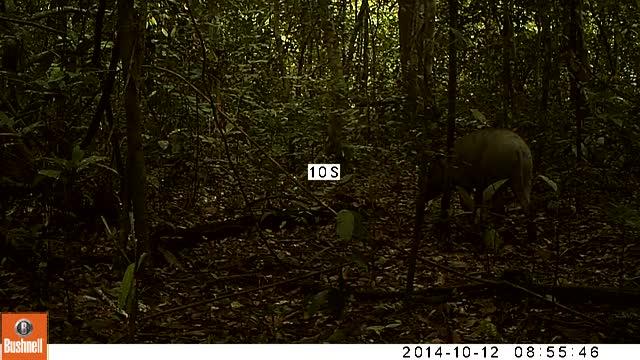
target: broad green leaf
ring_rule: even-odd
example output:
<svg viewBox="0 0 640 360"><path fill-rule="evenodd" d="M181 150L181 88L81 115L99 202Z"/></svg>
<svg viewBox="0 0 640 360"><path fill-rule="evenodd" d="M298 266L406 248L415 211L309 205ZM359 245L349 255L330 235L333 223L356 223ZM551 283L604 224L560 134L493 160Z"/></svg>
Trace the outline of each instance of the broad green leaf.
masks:
<svg viewBox="0 0 640 360"><path fill-rule="evenodd" d="M0 112L0 125L8 126L9 127L13 127L14 123L14 121L3 112Z"/></svg>
<svg viewBox="0 0 640 360"><path fill-rule="evenodd" d="M463 207L468 211L472 211L474 209L475 205L474 201L469 192L465 189L459 186L456 186L456 190L460 196Z"/></svg>
<svg viewBox="0 0 640 360"><path fill-rule="evenodd" d="M92 165L99 165L99 162L106 161L107 158L103 156L89 156L91 157L83 158L79 163L77 168L77 172L83 170Z"/></svg>
<svg viewBox="0 0 640 360"><path fill-rule="evenodd" d="M353 212L349 210L341 210L337 215L337 233L340 239L344 241L350 241L354 235L355 225L355 217Z"/></svg>
<svg viewBox="0 0 640 360"><path fill-rule="evenodd" d="M65 72L58 66L52 66L50 69L49 74L49 78L46 80L50 83L54 83L64 79L65 75Z"/></svg>
<svg viewBox="0 0 640 360"><path fill-rule="evenodd" d="M479 110L475 109L471 109L471 112L474 118L480 122L484 124L487 122L486 118Z"/></svg>
<svg viewBox="0 0 640 360"><path fill-rule="evenodd" d="M130 305L132 302L135 288L134 285L135 263L131 263L127 268L123 277L119 299L118 304L119 309L130 312Z"/></svg>
<svg viewBox="0 0 640 360"><path fill-rule="evenodd" d="M59 179L61 173L62 172L58 170L48 169L38 170L38 174L57 180Z"/></svg>
<svg viewBox="0 0 640 360"><path fill-rule="evenodd" d="M23 128L20 132L21 136L24 136L36 130L37 128L45 126L43 125L45 124L41 121L37 121L30 125Z"/></svg>
<svg viewBox="0 0 640 360"><path fill-rule="evenodd" d="M486 202L492 201L491 200L495 194L504 184L509 179L503 179L498 181L497 181L487 187L483 192L483 200Z"/></svg>
<svg viewBox="0 0 640 360"><path fill-rule="evenodd" d="M538 177L544 181L547 185L553 189L553 191L557 193L558 191L558 186L554 181L543 175L538 175Z"/></svg>
<svg viewBox="0 0 640 360"><path fill-rule="evenodd" d="M73 167L75 167L79 166L81 160L83 159L84 155L84 150L81 149L79 145L75 145L72 152L71 161Z"/></svg>

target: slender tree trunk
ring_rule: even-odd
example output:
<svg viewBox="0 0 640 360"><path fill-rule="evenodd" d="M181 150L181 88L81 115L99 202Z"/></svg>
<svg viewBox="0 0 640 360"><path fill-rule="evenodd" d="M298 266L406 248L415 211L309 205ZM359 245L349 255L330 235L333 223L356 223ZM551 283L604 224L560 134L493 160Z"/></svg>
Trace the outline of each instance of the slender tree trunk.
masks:
<svg viewBox="0 0 640 360"><path fill-rule="evenodd" d="M413 54L414 50L414 31L413 33L415 18L416 4L415 0L399 0L398 18L399 24L400 58L401 80L401 86L404 94L407 98L405 114L405 120L414 127L417 108L417 72Z"/></svg>
<svg viewBox="0 0 640 360"><path fill-rule="evenodd" d="M498 125L500 127L504 127L508 125L513 112L514 102L513 97L514 93L513 88L512 72L513 54L513 35L512 10L512 0L503 0L503 14L502 18L503 24L502 30L503 44L503 100L502 104L503 110L501 121Z"/></svg>
<svg viewBox="0 0 640 360"><path fill-rule="evenodd" d="M540 0L538 9L539 17L539 21L541 29L541 47L543 55L543 63L541 85L541 94L540 103L544 118L546 119L548 115L549 95L551 71L551 40L549 11L548 0ZM548 125L545 120L544 128Z"/></svg>
<svg viewBox="0 0 640 360"><path fill-rule="evenodd" d="M447 157L451 157L454 142L455 130L456 107L457 89L457 49L455 29L457 29L458 7L458 0L449 0L449 53L448 76L448 105L447 128ZM447 216L450 204L451 190L447 185L442 201L443 216Z"/></svg>
<svg viewBox="0 0 640 360"><path fill-rule="evenodd" d="M582 15L583 4L581 0L571 0L569 6L569 17L570 21L569 32L569 71L571 75L570 85L571 89L571 96L575 112L576 136L575 140L576 148L576 179L581 179L581 169L583 165L582 148L582 136L584 121L586 114L586 102L582 88L582 84L588 80L587 63L584 41ZM581 207L580 194L576 194L576 208L577 212L581 212ZM581 188L578 185L576 189Z"/></svg>
<svg viewBox="0 0 640 360"><path fill-rule="evenodd" d="M278 99L283 102L288 102L291 94L291 82L286 68L285 61L286 56L284 47L282 42L280 30L280 16L281 18L280 0L275 0L272 5L272 22L271 20L273 35L274 33L275 56L277 56L277 61L275 65L275 73L281 78L281 87L278 91Z"/></svg>
<svg viewBox="0 0 640 360"><path fill-rule="evenodd" d="M345 158L343 152L342 136L343 124L341 118L335 110L344 109L345 103L346 85L344 79L340 47L331 14L330 0L319 0L319 7L323 33L323 37L330 74L330 82L329 86L331 97L328 126L328 142L326 148L326 153L331 156L338 162L344 162Z"/></svg>
<svg viewBox="0 0 640 360"><path fill-rule="evenodd" d="M124 93L124 101L127 129L127 148L128 152L127 161L128 186L133 212L135 237L139 243L143 244L145 252L155 253L156 249L151 243L149 239L146 215L145 168L142 139L142 117L140 107L140 89L142 82L142 71L144 36L142 21L143 16L135 11L134 0L119 0L119 30L122 35L121 44L121 51L123 67ZM137 253L136 257L142 254Z"/></svg>
<svg viewBox="0 0 640 360"><path fill-rule="evenodd" d="M610 40L610 32L606 24L606 19L615 16L607 14L604 6L599 8L596 1L595 3L591 4L593 18L598 30L598 37L606 57L606 62L609 68L611 80L617 76L617 55L614 50L615 42L615 38ZM613 40L614 45L612 47L610 41Z"/></svg>
<svg viewBox="0 0 640 360"><path fill-rule="evenodd" d="M95 18L94 41L94 45L92 57L92 65L97 68L100 66L101 50L101 44L104 19L106 8L106 0L99 0L97 13Z"/></svg>
<svg viewBox="0 0 640 360"><path fill-rule="evenodd" d="M420 38L424 43L423 52L418 55L422 56L422 70L424 79L423 88L423 92L425 107L425 113L423 118L422 131L423 136L418 141L417 147L418 161L418 180L415 215L414 230L414 238L411 252L408 259L408 266L406 292L409 295L413 292L416 264L422 236L422 225L424 220L425 196L425 190L424 185L427 174L425 165L426 159L425 151L426 138L425 133L428 125L438 114L434 98L434 87L435 83L433 73L436 0L423 0L425 12L423 32Z"/></svg>
<svg viewBox="0 0 640 360"><path fill-rule="evenodd" d="M426 114L425 118L428 121L433 121L438 112L436 108L434 93L435 82L434 79L433 68L435 60L434 55L435 16L436 8L436 0L423 0L425 7L425 21L423 41L424 45L423 62L424 94L424 99Z"/></svg>
<svg viewBox="0 0 640 360"><path fill-rule="evenodd" d="M370 58L369 51L369 32L370 12L368 0L363 0L362 6L363 28L362 44L363 48L362 55L363 66L361 80L361 88L366 94L368 89L369 75Z"/></svg>

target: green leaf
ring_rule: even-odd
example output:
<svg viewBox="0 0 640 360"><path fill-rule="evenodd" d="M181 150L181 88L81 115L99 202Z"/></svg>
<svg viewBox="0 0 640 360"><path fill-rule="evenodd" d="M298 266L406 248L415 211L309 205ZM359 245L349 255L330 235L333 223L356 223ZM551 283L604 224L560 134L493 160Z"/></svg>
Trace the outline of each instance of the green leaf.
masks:
<svg viewBox="0 0 640 360"><path fill-rule="evenodd" d="M333 343L340 343L345 341L348 337L347 330L345 329L337 328L339 329L335 329L333 333L326 339L326 342Z"/></svg>
<svg viewBox="0 0 640 360"><path fill-rule="evenodd" d="M310 300L308 304L305 309L303 317L306 319L308 319L320 311L328 306L329 289L326 289L315 294Z"/></svg>
<svg viewBox="0 0 640 360"><path fill-rule="evenodd" d="M538 175L538 177L544 181L553 191L557 193L558 191L558 186L554 181L543 175Z"/></svg>
<svg viewBox="0 0 640 360"><path fill-rule="evenodd" d="M374 332L378 335L382 334L381 333L385 328L385 326L379 325L375 325L373 326L369 326L364 329L368 331L372 331Z"/></svg>
<svg viewBox="0 0 640 360"><path fill-rule="evenodd" d="M633 229L640 229L640 212L633 208L629 207L625 205L621 205L617 206L614 206L608 209L607 212L608 216L615 222L621 225L627 226Z"/></svg>
<svg viewBox="0 0 640 360"><path fill-rule="evenodd" d="M64 79L65 75L65 72L58 66L52 66L50 69L48 81L49 83L53 83L58 82Z"/></svg>
<svg viewBox="0 0 640 360"><path fill-rule="evenodd" d="M72 152L71 161L73 167L76 168L80 163L84 156L84 152L80 147L79 145L75 145Z"/></svg>
<svg viewBox="0 0 640 360"><path fill-rule="evenodd" d="M172 265L178 269L184 272L184 268L180 262L175 255L168 250L167 250L163 248L158 248L159 251L163 256L168 263L168 264Z"/></svg>
<svg viewBox="0 0 640 360"><path fill-rule="evenodd" d="M123 310L129 313L131 312L134 296L135 286L134 281L135 267L135 263L131 263L127 268L123 277L119 299L118 304L119 309Z"/></svg>
<svg viewBox="0 0 640 360"><path fill-rule="evenodd" d="M487 121L485 116L479 110L475 109L471 109L471 112L474 118L480 122L484 124L486 124Z"/></svg>
<svg viewBox="0 0 640 360"><path fill-rule="evenodd" d="M105 161L106 161L107 158L103 156L91 156L81 160L78 164L77 168L77 172L83 170L92 165L99 165L100 162Z"/></svg>
<svg viewBox="0 0 640 360"><path fill-rule="evenodd" d="M474 201L469 192L465 189L459 186L456 186L456 190L460 196L461 200L463 206L466 210L471 211L474 209L475 205Z"/></svg>
<svg viewBox="0 0 640 360"><path fill-rule="evenodd" d="M492 201L491 200L495 194L504 184L504 183L508 181L508 179L503 179L498 181L497 181L488 186L483 192L483 200L486 202Z"/></svg>
<svg viewBox="0 0 640 360"><path fill-rule="evenodd" d="M7 126L11 128L13 127L14 123L13 119L8 117L4 112L0 112L0 125Z"/></svg>
<svg viewBox="0 0 640 360"><path fill-rule="evenodd" d="M36 130L37 128L45 126L43 125L45 124L41 121L37 121L30 125L25 127L20 130L20 135L23 136L24 136Z"/></svg>
<svg viewBox="0 0 640 360"><path fill-rule="evenodd" d="M339 184L342 185L344 185L352 181L354 177L354 175L353 174L349 174L341 178Z"/></svg>
<svg viewBox="0 0 640 360"><path fill-rule="evenodd" d="M490 227L484 231L483 236L483 243L486 250L492 250L495 252L500 249L501 249L504 244L504 241L496 230Z"/></svg>
<svg viewBox="0 0 640 360"><path fill-rule="evenodd" d="M350 257L351 261L365 271L369 270L368 269L368 262L366 256L360 252L356 251L354 251L354 252Z"/></svg>
<svg viewBox="0 0 640 360"><path fill-rule="evenodd" d="M62 172L58 170L48 169L38 170L38 174L57 180L60 178L61 173Z"/></svg>
<svg viewBox="0 0 640 360"><path fill-rule="evenodd" d="M243 304L237 301L234 301L230 304L232 309L238 309L243 307Z"/></svg>
<svg viewBox="0 0 640 360"><path fill-rule="evenodd" d="M325 312L325 311L334 316L339 316L344 308L346 299L344 294L339 290L335 288L329 288L319 292L312 296L308 304L305 309L304 318L307 319L321 311Z"/></svg>
<svg viewBox="0 0 640 360"><path fill-rule="evenodd" d="M402 325L402 321L400 320L395 320L394 322L386 325L385 328L390 329L398 327Z"/></svg>
<svg viewBox="0 0 640 360"><path fill-rule="evenodd" d="M340 239L344 241L350 241L354 235L355 225L355 217L353 212L349 210L341 210L337 215L337 233Z"/></svg>
<svg viewBox="0 0 640 360"><path fill-rule="evenodd" d="M480 323L474 334L479 337L482 338L490 339L495 342L499 342L503 340L495 324L493 324L489 318L480 321Z"/></svg>
<svg viewBox="0 0 640 360"><path fill-rule="evenodd" d="M146 264L147 260L149 257L149 253L145 252L140 257L137 262L137 271L141 271L142 267Z"/></svg>

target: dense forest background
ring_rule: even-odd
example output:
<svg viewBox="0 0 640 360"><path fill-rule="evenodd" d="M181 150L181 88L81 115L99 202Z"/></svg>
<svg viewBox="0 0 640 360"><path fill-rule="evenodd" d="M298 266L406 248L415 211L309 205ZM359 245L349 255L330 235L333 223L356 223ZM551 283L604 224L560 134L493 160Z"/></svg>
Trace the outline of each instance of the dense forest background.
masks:
<svg viewBox="0 0 640 360"><path fill-rule="evenodd" d="M603 0L389 1L367 0L177 1L18 1L2 0L0 12L0 311L49 311L51 342L295 342L308 343L331 342L639 342L640 187L640 2ZM484 127L512 128L529 146L533 160L530 215L536 239L525 236L525 214L507 191L507 212L469 211L453 200L470 195L455 187L425 208L421 196L432 164L451 152L455 138ZM308 163L340 163L341 181L306 181ZM487 134L485 142L499 147L501 138Z"/></svg>

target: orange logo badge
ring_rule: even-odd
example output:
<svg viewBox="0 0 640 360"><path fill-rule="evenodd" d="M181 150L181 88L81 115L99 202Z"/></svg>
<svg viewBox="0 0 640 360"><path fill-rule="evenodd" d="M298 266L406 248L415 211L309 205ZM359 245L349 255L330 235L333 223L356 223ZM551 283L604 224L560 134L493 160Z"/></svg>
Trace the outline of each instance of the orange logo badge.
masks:
<svg viewBox="0 0 640 360"><path fill-rule="evenodd" d="M5 360L47 360L47 340L48 332L47 313L2 313L2 323L0 359Z"/></svg>

